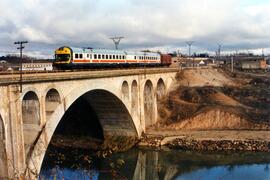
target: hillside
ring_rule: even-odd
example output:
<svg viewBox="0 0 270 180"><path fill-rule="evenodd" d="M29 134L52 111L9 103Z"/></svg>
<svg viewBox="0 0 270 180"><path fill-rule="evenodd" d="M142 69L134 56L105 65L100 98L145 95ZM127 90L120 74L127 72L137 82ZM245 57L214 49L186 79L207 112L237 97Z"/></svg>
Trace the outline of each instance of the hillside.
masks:
<svg viewBox="0 0 270 180"><path fill-rule="evenodd" d="M198 129L202 130L221 129L229 129L270 130L270 110L269 106L270 102L270 79L269 75L257 77L246 77L242 75L239 77L234 74L229 74L217 69L192 69L190 70L184 70L176 76L178 81L177 83L178 87L170 93L168 97L159 103L159 122L154 127L169 129Z"/></svg>

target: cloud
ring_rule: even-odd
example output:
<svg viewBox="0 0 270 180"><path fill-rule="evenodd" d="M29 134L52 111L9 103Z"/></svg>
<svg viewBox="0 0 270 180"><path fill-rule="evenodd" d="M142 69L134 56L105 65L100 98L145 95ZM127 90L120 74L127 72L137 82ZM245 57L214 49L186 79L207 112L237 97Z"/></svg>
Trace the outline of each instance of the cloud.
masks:
<svg viewBox="0 0 270 180"><path fill-rule="evenodd" d="M38 46L41 52L46 52L50 49L52 53L54 48L61 45L80 46L90 46L98 48L113 48L113 42L107 37L118 36L118 35L127 37L121 41L120 48L129 49L142 49L147 48L156 49L181 49L186 54L185 41L190 40L195 40L194 49L201 51L215 52L218 43L223 44L224 50L229 51L236 49L257 49L270 47L270 2L262 0L255 4L250 0L199 0L147 0L143 1L131 0L68 0L64 1L52 0L43 1L39 0L4 0L0 2L1 11L0 28L0 48L14 48L6 46L15 40L24 39L30 40L29 49L37 51Z"/></svg>

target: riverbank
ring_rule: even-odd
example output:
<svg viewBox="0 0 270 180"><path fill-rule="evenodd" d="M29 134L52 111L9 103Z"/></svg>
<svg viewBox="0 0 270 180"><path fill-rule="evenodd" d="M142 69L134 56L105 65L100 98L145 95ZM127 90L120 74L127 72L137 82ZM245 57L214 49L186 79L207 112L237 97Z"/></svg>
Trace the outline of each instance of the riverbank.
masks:
<svg viewBox="0 0 270 180"><path fill-rule="evenodd" d="M209 69L190 69L181 71L177 76L175 86L166 96L158 102L158 106L159 118L156 124L148 127L138 146L146 146L155 147L166 146L172 148L196 151L241 151L253 151L270 152L270 111L269 107L270 99L270 77L268 73L263 76L254 76L228 72L223 69L207 68Z"/></svg>
<svg viewBox="0 0 270 180"><path fill-rule="evenodd" d="M270 131L266 131L230 130L223 130L215 131L217 130L205 131L172 131L174 130L168 131L148 130L146 134L143 135L137 146L157 147L166 146L173 149L178 149L200 151L245 151L266 152L270 152Z"/></svg>

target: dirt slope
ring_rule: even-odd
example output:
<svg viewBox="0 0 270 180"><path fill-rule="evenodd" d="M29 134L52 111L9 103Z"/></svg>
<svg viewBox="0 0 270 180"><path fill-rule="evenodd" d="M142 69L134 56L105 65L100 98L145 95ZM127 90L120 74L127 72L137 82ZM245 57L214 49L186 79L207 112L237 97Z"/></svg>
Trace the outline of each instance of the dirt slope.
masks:
<svg viewBox="0 0 270 180"><path fill-rule="evenodd" d="M268 108L270 104L270 81L265 81L264 78L268 79L270 77L262 77L264 80L248 78L234 78L220 71L213 69L202 69L196 70L185 70L178 75L179 87L168 95L170 96L159 103L159 110L160 122L155 126L170 129L201 129L205 130L214 129L253 129L259 130L263 129L270 130L270 108Z"/></svg>
<svg viewBox="0 0 270 180"><path fill-rule="evenodd" d="M218 71L218 69L214 69L210 68L212 69L187 69L181 72L179 76L179 84L181 84L183 86L188 86L192 87L199 86L234 86L238 84L240 82L237 82L227 75Z"/></svg>

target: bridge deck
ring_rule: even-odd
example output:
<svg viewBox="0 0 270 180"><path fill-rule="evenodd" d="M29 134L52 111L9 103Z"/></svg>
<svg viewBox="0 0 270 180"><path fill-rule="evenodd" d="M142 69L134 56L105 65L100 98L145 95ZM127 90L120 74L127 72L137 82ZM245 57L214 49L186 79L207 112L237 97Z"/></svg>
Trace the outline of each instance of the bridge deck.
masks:
<svg viewBox="0 0 270 180"><path fill-rule="evenodd" d="M127 76L131 75L152 74L165 73L176 72L180 70L177 68L147 68L145 69L124 69L118 70L120 69L112 70L113 69L108 70L92 71L64 72L53 72L35 73L31 73L23 74L23 83L41 82L52 81L74 80L79 79L86 79L103 78L108 77ZM6 74L4 75L0 75L0 85L16 84L19 83L20 78L20 74Z"/></svg>

